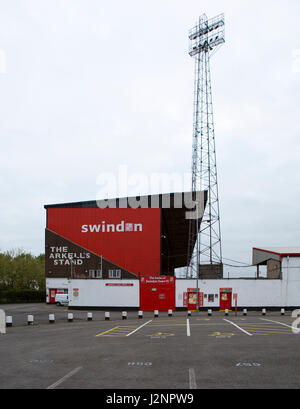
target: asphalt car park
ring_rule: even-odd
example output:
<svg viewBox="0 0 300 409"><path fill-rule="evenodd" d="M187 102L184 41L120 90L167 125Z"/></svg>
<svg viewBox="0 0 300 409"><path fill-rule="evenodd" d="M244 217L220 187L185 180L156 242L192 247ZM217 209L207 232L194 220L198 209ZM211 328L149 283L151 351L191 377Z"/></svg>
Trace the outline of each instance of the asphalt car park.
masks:
<svg viewBox="0 0 300 409"><path fill-rule="evenodd" d="M269 312L263 317L260 311L250 312L245 317L240 311L236 317L233 311L227 317L221 312L213 312L212 316L208 316L206 312L194 313L189 317L185 311L175 312L169 317L167 312L160 312L158 317L154 317L153 312L145 312L142 319L138 318L137 311L128 311L126 319L122 319L122 311L110 311L110 320L105 320L105 311L93 311L93 321L87 321L87 311L72 311L75 317L71 323L67 319L69 311L67 308L41 304L0 305L7 315L13 316L13 326L6 328L6 334L0 334L0 389L124 389L165 390L196 389L251 389L298 389L300 385L300 336L290 312L281 317L280 311ZM28 314L34 315L34 323L28 326L27 319ZM49 323L50 313L55 314L55 323Z"/></svg>

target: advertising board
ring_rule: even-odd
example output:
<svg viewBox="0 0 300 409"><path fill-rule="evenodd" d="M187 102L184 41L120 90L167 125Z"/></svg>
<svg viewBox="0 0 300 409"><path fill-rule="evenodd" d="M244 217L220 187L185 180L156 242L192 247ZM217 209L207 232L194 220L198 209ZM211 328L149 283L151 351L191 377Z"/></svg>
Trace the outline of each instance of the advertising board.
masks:
<svg viewBox="0 0 300 409"><path fill-rule="evenodd" d="M149 275L160 274L160 209L154 209L150 208L144 209L119 208L111 209L89 208L49 208L47 211L47 228L61 236L86 250L94 253L137 275ZM82 257L86 257L84 251Z"/></svg>

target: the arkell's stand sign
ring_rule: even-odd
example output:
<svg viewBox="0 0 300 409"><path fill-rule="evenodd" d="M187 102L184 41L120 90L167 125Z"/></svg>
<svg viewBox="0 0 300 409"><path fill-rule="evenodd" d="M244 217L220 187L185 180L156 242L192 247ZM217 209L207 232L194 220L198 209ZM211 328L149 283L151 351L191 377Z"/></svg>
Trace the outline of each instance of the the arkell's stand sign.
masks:
<svg viewBox="0 0 300 409"><path fill-rule="evenodd" d="M101 255L96 254L88 249L84 248L56 233L46 229L45 265L46 278L56 278L91 279L97 279L126 278L138 279L138 277L120 266L112 262Z"/></svg>
<svg viewBox="0 0 300 409"><path fill-rule="evenodd" d="M70 251L68 246L58 246L60 247L53 246L49 246L49 259L52 260L54 265L72 265L70 264L77 265L83 265L84 261L91 258L91 254L88 252L74 252Z"/></svg>

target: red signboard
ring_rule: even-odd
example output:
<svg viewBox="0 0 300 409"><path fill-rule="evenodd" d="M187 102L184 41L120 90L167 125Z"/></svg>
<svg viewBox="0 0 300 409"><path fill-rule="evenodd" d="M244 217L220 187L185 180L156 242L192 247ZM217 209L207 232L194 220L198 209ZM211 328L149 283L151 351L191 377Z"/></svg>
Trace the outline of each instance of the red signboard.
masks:
<svg viewBox="0 0 300 409"><path fill-rule="evenodd" d="M99 255L117 265L135 274L148 275L160 274L160 209L150 208L145 209L117 208L113 209L87 208L47 208L47 228L87 250Z"/></svg>
<svg viewBox="0 0 300 409"><path fill-rule="evenodd" d="M169 309L174 310L175 308L175 281L174 277L168 277L160 276L158 277L141 277L140 282L140 309L144 311L152 311L156 310L161 311L168 311Z"/></svg>
<svg viewBox="0 0 300 409"><path fill-rule="evenodd" d="M115 286L124 287L133 286L133 284L131 283L106 283L105 286Z"/></svg>

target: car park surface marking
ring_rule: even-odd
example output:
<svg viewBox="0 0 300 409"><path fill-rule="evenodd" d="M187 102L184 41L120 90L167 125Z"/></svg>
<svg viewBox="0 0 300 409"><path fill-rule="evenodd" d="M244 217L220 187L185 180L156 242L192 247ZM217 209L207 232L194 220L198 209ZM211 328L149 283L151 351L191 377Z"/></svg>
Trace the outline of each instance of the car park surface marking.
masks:
<svg viewBox="0 0 300 409"><path fill-rule="evenodd" d="M54 389L62 383L67 379L74 375L75 374L80 370L83 368L81 367L77 367L62 378L60 379L56 382L48 387L47 389Z"/></svg>
<svg viewBox="0 0 300 409"><path fill-rule="evenodd" d="M300 381L300 369L299 338L292 336L292 327L296 326L291 316L280 317L280 311L268 311L269 321L262 320L260 311L249 313L244 321L231 314L226 318L222 312L214 312L209 321L196 319L208 317L205 312L187 317L186 311L179 311L168 317L166 312L160 312L160 317L154 320L152 312L145 312L144 319L139 319L135 311L129 311L127 321L123 320L119 311L111 311L110 322L104 319L103 311L93 311L93 321L87 321L86 311L75 311L73 324L67 321L67 316L61 307L38 304L25 304L17 308L9 305L4 307L8 315L13 315L13 326L8 328L6 335L0 335L0 389L76 389L178 389L182 388L215 389L231 388L238 389L299 389ZM34 315L37 327L23 325L29 312ZM48 314L57 309L56 324L49 324ZM248 336L230 323L226 322L224 317L254 335ZM189 317L191 336L187 339L186 324ZM137 330L142 325L152 319L147 325ZM100 333L106 333L106 336L96 337ZM135 331L130 337L124 336ZM69 372L81 367L77 372ZM151 339L150 334L158 336ZM234 332L235 336L227 337ZM208 335L216 333L215 337Z"/></svg>
<svg viewBox="0 0 300 409"><path fill-rule="evenodd" d="M209 336L216 337L231 337L235 335L235 333L227 333L215 332L211 334L209 334Z"/></svg>
<svg viewBox="0 0 300 409"><path fill-rule="evenodd" d="M189 368L189 383L190 389L197 389L196 379L195 372L194 368Z"/></svg>
<svg viewBox="0 0 300 409"><path fill-rule="evenodd" d="M164 338L172 336L175 336L175 334L171 333L167 333L159 332L154 334L148 335L147 335L148 337L155 338Z"/></svg>
<svg viewBox="0 0 300 409"><path fill-rule="evenodd" d="M95 336L98 337L127 337L133 334L146 325L152 321L153 320L150 320L145 323L137 327L136 325L126 325L128 326L123 325L117 326L110 329L106 331L100 333Z"/></svg>
<svg viewBox="0 0 300 409"><path fill-rule="evenodd" d="M262 326L258 326L258 325L253 324L251 325L245 326L244 328L250 331L251 331L252 334L259 335L278 334L284 334L293 335L293 333L291 330L287 329L283 329L279 327Z"/></svg>
<svg viewBox="0 0 300 409"><path fill-rule="evenodd" d="M125 336L129 336L136 332L140 329L145 326L149 323L153 321L151 320L148 321L137 328L136 328L132 331Z"/></svg>
<svg viewBox="0 0 300 409"><path fill-rule="evenodd" d="M128 333L132 332L133 329L137 327L129 326L117 326L96 335L96 337L120 337L124 336L125 337Z"/></svg>
<svg viewBox="0 0 300 409"><path fill-rule="evenodd" d="M190 326L190 321L191 320L187 319L187 336L189 337L191 335Z"/></svg>
<svg viewBox="0 0 300 409"><path fill-rule="evenodd" d="M261 318L259 319L270 322L279 324L280 325L285 326L290 328L298 333L299 333L300 329L298 327L294 327L281 322L267 319Z"/></svg>
<svg viewBox="0 0 300 409"><path fill-rule="evenodd" d="M246 334L250 336L252 336L252 334L248 332L236 324L231 321L230 321L226 319L223 320L231 324L239 329Z"/></svg>

